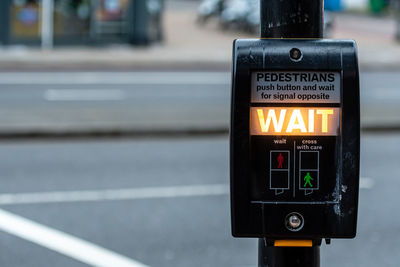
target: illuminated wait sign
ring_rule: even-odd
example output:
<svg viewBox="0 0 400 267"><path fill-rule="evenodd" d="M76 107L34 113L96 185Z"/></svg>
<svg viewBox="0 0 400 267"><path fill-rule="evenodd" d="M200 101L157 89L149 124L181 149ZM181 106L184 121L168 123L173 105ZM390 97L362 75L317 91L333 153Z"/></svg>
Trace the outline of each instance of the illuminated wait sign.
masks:
<svg viewBox="0 0 400 267"><path fill-rule="evenodd" d="M294 135L317 136L335 136L339 135L340 127L339 121L340 113L340 108L297 108L275 107L251 107L250 112L250 123L251 127L250 132L251 135Z"/></svg>

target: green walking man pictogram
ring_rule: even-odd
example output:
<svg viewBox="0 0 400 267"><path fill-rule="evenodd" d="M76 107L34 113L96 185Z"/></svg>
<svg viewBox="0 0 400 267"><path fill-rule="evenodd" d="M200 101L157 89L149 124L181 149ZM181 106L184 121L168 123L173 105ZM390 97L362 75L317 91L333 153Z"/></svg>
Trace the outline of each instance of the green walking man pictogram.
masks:
<svg viewBox="0 0 400 267"><path fill-rule="evenodd" d="M304 182L305 180L304 188L305 186L306 188L308 183L309 187L313 187L312 183L311 185L311 180L315 180L310 176L310 174L308 171L305 177L304 178Z"/></svg>

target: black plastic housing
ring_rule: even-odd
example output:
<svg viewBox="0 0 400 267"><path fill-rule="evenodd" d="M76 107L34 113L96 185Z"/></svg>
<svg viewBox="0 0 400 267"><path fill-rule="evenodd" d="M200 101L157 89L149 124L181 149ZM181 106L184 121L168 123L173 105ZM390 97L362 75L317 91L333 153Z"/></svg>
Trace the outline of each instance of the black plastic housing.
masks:
<svg viewBox="0 0 400 267"><path fill-rule="evenodd" d="M234 41L233 58L231 113L230 148L231 209L232 233L234 237L263 237L269 239L310 239L317 240L323 238L352 238L356 235L359 183L360 117L359 92L359 76L356 45L354 41L348 40L281 39L245 39ZM339 153L337 156L340 163L336 172L337 189L335 193L336 203L322 201L311 203L276 203L256 201L252 198L252 170L250 124L250 102L251 72L264 70L275 71L330 71L341 72L341 102L340 133L337 144ZM305 224L301 231L293 232L285 228L284 221L286 215L292 212L299 212L304 216ZM302 53L302 58L299 62L292 60L289 55L292 48L299 48ZM299 106L299 104L287 104L287 106Z"/></svg>

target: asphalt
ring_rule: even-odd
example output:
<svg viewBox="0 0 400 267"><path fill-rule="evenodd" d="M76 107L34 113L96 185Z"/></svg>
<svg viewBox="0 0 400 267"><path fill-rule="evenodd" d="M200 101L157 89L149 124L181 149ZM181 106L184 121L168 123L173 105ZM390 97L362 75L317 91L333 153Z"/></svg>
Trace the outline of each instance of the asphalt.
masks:
<svg viewBox="0 0 400 267"><path fill-rule="evenodd" d="M0 211L5 210L46 226L74 236L151 266L175 267L194 266L257 266L257 241L252 239L234 239L230 233L229 176L228 172L229 150L227 135L216 138L174 138L155 140L87 140L60 142L2 142L0 157L2 184L0 195L2 202ZM400 199L396 189L400 186L398 156L400 141L398 134L375 135L368 134L361 137L361 183L357 237L353 240L332 240L332 245L321 245L321 266L329 267L338 266L349 267L398 266L399 255L394 253L400 249L398 242L400 219L397 209ZM163 188L180 185L204 185L219 184L226 185L225 193L214 195L128 199L123 200L99 199L95 201L62 201L55 199L40 203L29 201L22 203L4 204L4 193L13 196L23 193L36 192L41 197L48 192L75 192L74 199L88 190ZM39 266L87 266L76 260L20 238L6 231L0 231L0 242L2 249L0 256L0 265L28 267Z"/></svg>
<svg viewBox="0 0 400 267"><path fill-rule="evenodd" d="M0 73L0 88L1 92L0 105L0 138L7 139L14 138L50 138L119 137L150 137L200 135L219 135L228 133L230 117L230 72L187 72L82 72ZM395 72L361 72L361 126L363 131L400 131L399 108L400 96L398 88L400 76Z"/></svg>
<svg viewBox="0 0 400 267"><path fill-rule="evenodd" d="M230 91L229 86L229 73L192 73L188 72L170 73L128 73L112 73L108 72L90 73L76 73L30 73L0 74L0 86L2 95L0 107L3 115L0 119L0 135L7 138L45 136L49 137L54 136L64 137L69 136L125 136L193 134L213 134L224 133L228 132Z"/></svg>

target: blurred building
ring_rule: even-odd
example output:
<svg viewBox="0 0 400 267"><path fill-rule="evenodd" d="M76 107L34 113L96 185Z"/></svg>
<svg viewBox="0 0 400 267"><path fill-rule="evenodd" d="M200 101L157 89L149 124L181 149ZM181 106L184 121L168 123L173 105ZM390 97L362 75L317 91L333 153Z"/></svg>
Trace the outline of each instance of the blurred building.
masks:
<svg viewBox="0 0 400 267"><path fill-rule="evenodd" d="M138 44L143 45L162 40L162 22L163 0L52 0L53 18L52 23L54 45L83 44L122 43ZM16 44L39 45L41 42L44 0L0 0L0 43L5 44Z"/></svg>

